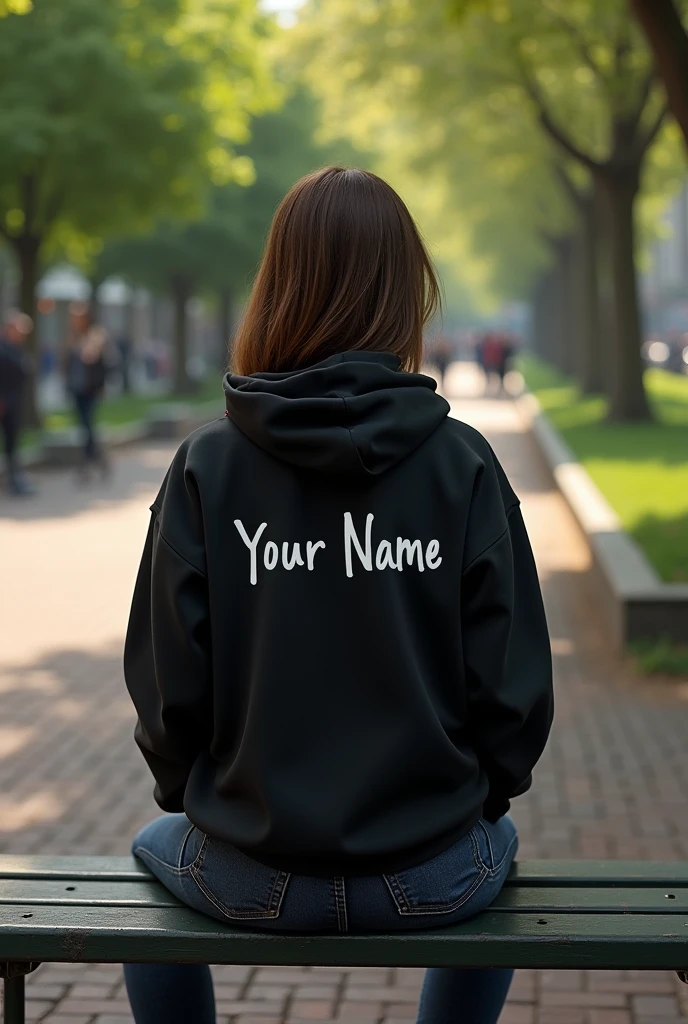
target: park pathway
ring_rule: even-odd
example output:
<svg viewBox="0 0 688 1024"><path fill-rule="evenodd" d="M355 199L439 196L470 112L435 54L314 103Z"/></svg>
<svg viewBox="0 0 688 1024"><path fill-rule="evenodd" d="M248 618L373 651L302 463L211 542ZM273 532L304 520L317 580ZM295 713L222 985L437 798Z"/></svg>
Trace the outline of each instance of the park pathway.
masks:
<svg viewBox="0 0 688 1024"><path fill-rule="evenodd" d="M125 853L134 830L156 813L149 776L132 740L133 718L122 680L121 651L133 581L148 521L148 509L173 452L168 446L135 448L119 455L113 481L80 490L69 476L44 475L39 498L23 505L0 499L0 852ZM453 411L488 435L521 498L542 579L553 644L558 702L554 734L537 772L534 789L514 805L521 836L521 857L688 859L688 687L642 683L609 655L589 575L587 549L510 400L481 397L474 373L456 365L449 373L447 391L453 398ZM414 970L257 969L214 967L221 1024L311 1024L316 1021L356 1024L406 1024L415 1014L421 972ZM501 1024L688 1024L688 989L668 973L519 971ZM28 1019L58 1024L130 1024L129 1012L118 966L45 965L30 979Z"/></svg>

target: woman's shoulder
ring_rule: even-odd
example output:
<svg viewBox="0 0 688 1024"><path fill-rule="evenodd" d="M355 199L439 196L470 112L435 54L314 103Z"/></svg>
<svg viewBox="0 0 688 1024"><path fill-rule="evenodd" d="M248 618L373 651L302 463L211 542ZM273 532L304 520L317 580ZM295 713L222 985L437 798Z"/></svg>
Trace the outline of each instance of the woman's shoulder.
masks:
<svg viewBox="0 0 688 1024"><path fill-rule="evenodd" d="M478 485L475 490L475 498L487 497L488 501L499 495L502 504L508 509L518 504L518 499L508 479L507 475L490 443L481 432L467 423L454 417L447 417L444 427L447 443L452 446L452 457L470 468Z"/></svg>
<svg viewBox="0 0 688 1024"><path fill-rule="evenodd" d="M453 416L447 416L442 426L441 438L444 443L451 446L456 453L478 464L486 462L491 463L495 458L493 450L489 442L480 431L466 422Z"/></svg>

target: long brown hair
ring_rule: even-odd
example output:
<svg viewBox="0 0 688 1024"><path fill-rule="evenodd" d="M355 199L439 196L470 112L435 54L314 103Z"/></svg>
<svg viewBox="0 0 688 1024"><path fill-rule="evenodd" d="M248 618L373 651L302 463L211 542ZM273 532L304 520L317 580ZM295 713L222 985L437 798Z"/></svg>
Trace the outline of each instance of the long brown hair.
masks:
<svg viewBox="0 0 688 1024"><path fill-rule="evenodd" d="M387 351L399 355L403 368L416 371L421 364L423 327L440 306L440 291L434 268L409 211L394 190L377 175L363 170L330 167L308 174L291 188L274 215L262 261L245 313L234 340L232 366L238 374L290 371L347 350Z"/></svg>

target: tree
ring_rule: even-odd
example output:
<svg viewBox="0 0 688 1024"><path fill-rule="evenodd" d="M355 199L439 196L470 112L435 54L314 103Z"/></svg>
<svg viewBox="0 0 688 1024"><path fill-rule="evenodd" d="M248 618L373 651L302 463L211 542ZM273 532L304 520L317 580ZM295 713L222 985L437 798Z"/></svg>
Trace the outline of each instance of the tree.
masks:
<svg viewBox="0 0 688 1024"><path fill-rule="evenodd" d="M31 8L31 0L0 0L0 18L5 17L9 14L20 14L27 13Z"/></svg>
<svg viewBox="0 0 688 1024"><path fill-rule="evenodd" d="M51 245L92 252L103 235L142 224L161 213L192 213L209 176L225 181L232 173L232 152L224 142L244 139L249 112L260 108L261 71L256 56L260 35L251 0L198 1L181 10L177 0L154 0L140 5L122 0L36 0L28 13L5 17L0 34L0 231L15 255L20 275L20 299L23 310L34 317L36 283L42 258ZM221 89L217 89L217 72L223 60L228 73ZM217 41L220 21L233 47ZM30 414L36 422L35 391L31 390ZM35 338L29 349L36 356Z"/></svg>
<svg viewBox="0 0 688 1024"><path fill-rule="evenodd" d="M486 313L504 298L523 298L551 255L543 235L544 229L566 229L569 215L549 165L548 149L521 104L514 104L500 83L485 95L485 68L478 63L489 50L484 41L457 31L439 4L421 6L414 0L387 5L365 1L354 9L344 0L329 0L306 8L294 45L313 89L324 98L327 136L348 135L357 147L367 148L372 165L400 191L428 237L435 260L442 265L447 289L469 295L475 308Z"/></svg>
<svg viewBox="0 0 688 1024"><path fill-rule="evenodd" d="M641 353L642 334L637 286L636 262L635 204L641 185L641 170L646 153L654 141L665 117L665 106L655 95L652 68L635 34L626 24L618 23L615 36L607 37L607 26L588 20L592 12L580 4L577 13L588 17L579 23L556 12L553 19L561 25L567 44L579 51L607 125L606 140L601 142L589 133L570 129L555 110L552 90L548 92L542 67L521 44L515 59L525 91L532 102L540 125L563 154L578 163L588 171L600 198L608 235L614 313L611 335L611 362L610 417L619 420L647 419L651 414L644 389ZM606 46L607 53L600 57L601 46Z"/></svg>
<svg viewBox="0 0 688 1024"><path fill-rule="evenodd" d="M540 182L560 164L576 166L582 190L594 188L595 202L603 200L615 307L610 414L617 419L643 418L650 414L643 387L635 262L635 206L645 157L663 122L662 99L654 83L649 55L638 32L628 21L624 0L610 0L602 6L589 0L484 0L472 3L459 21L450 12L467 4L431 5L405 0L387 6L364 0L353 16L344 0L326 0L307 9L320 49L320 78L326 65L336 64L344 73L328 77L321 87L339 113L345 109L355 132L363 120L354 107L372 92L373 104L383 95L393 120L418 135L418 146L433 136L446 140L445 166L468 161L467 152L484 161L483 181L477 185L482 225L503 250L509 233L518 225L522 248L530 247L532 258L524 261L532 276L539 261L536 238L542 235L540 218L526 222L539 201L515 173L513 178L527 198L528 218L515 206L515 192L496 191L492 160L501 144L490 137L505 128L504 112L518 124L528 123L514 149L523 166L540 159ZM502 213L501 240L493 214L488 205ZM477 219L473 211L461 214L461 226ZM454 179L465 206L464 178ZM511 166L515 160L505 150L502 158ZM381 142L384 148L390 131L383 128ZM540 132L539 148L532 131ZM557 236L550 226L547 237Z"/></svg>
<svg viewBox="0 0 688 1024"><path fill-rule="evenodd" d="M296 179L319 165L347 155L339 148L318 145L313 137L317 123L317 110L313 99L305 90L296 88L279 111L267 113L253 120L251 140L236 149L238 155L249 162L253 170L250 179L208 189L206 211L184 225L162 220L149 235L113 241L104 251L98 262L97 277L117 272L133 283L171 297L174 305L174 393L183 395L192 387L186 369L188 358L186 309L190 296L209 292L217 301L223 350L220 357L226 366L226 345L230 337L234 305L245 293L259 262L264 240L275 209L287 190Z"/></svg>
<svg viewBox="0 0 688 1024"><path fill-rule="evenodd" d="M670 108L681 128L686 145L688 145L688 34L684 28L680 13L672 0L631 0L631 6L654 54L658 70L666 90Z"/></svg>

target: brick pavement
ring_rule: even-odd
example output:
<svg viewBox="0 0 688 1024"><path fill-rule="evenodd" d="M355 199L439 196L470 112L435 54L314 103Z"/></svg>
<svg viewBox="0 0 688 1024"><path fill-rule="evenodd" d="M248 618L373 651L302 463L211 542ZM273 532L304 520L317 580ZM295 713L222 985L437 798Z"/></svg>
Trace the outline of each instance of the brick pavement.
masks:
<svg viewBox="0 0 688 1024"><path fill-rule="evenodd" d="M80 490L69 476L45 475L37 501L19 505L0 497L0 852L123 853L134 830L156 813L149 778L132 740L132 712L122 684L121 647L133 582L148 519L148 508L173 450L162 446L130 450L119 456L113 482ZM589 580L587 549L510 402L477 398L470 375L462 372L448 385L462 393L453 410L487 433L521 496L541 575L554 649L558 703L555 730L531 791L513 809L521 835L521 856L688 858L688 743L688 684L645 684L609 655L595 610L597 597ZM216 967L218 1021L236 1024L297 1024L328 1020L343 1024L404 1024L415 1015L421 972L416 970L355 970ZM501 1024L688 1024L688 989L667 972L522 972L518 972ZM119 966L44 965L28 981L28 1020L62 1024L130 1024Z"/></svg>

